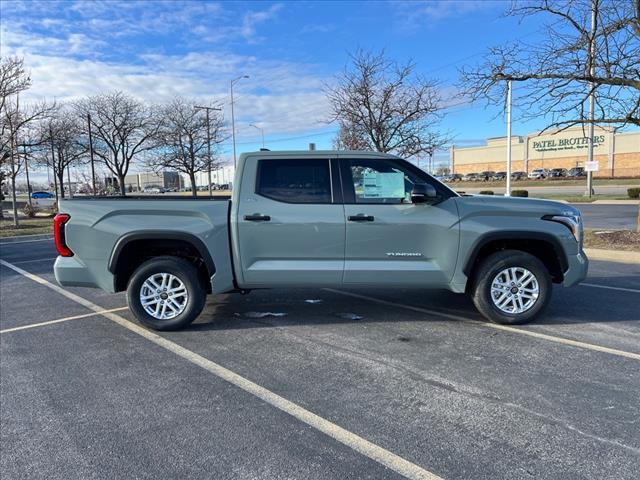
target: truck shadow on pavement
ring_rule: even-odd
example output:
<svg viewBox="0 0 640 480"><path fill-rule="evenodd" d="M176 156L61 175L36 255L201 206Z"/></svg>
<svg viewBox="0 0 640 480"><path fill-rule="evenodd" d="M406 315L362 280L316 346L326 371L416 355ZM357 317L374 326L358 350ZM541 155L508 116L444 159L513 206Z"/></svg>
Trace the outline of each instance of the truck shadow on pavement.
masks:
<svg viewBox="0 0 640 480"><path fill-rule="evenodd" d="M371 300L352 297L322 290L278 290L253 292L247 296L229 295L211 298L202 314L188 330L194 331L272 328L296 325L326 325L352 323L441 322L460 323L464 320L487 322L476 310L469 296L438 290L425 291L408 289L397 290L361 289L342 290L390 303L382 304ZM640 331L640 313L635 293L589 287L564 288L556 286L546 312L529 325L566 325L588 323L611 323L637 321ZM616 285L635 284L637 277L616 277ZM589 283L605 284L606 278L590 278ZM321 300L314 304L305 303L310 299ZM417 311L402 306L419 308L426 311Z"/></svg>

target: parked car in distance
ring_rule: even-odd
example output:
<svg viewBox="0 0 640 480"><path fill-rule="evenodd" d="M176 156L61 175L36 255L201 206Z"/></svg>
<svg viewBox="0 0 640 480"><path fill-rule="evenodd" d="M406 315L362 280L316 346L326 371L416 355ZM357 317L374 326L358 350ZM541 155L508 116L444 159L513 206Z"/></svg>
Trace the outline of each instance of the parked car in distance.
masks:
<svg viewBox="0 0 640 480"><path fill-rule="evenodd" d="M31 197L33 199L48 199L55 198L55 195L50 192L42 191L38 191L36 192L32 192Z"/></svg>
<svg viewBox="0 0 640 480"><path fill-rule="evenodd" d="M554 168L549 171L549 178L558 178L567 176L567 170L563 168Z"/></svg>
<svg viewBox="0 0 640 480"><path fill-rule="evenodd" d="M534 169L528 176L529 179L543 179L548 177L549 173L546 169L542 168L537 168L539 169Z"/></svg>
<svg viewBox="0 0 640 480"><path fill-rule="evenodd" d="M161 194L165 193L166 190L164 188L160 187L145 187L143 191L144 193L155 194Z"/></svg>
<svg viewBox="0 0 640 480"><path fill-rule="evenodd" d="M527 178L527 173L523 171L517 171L511 173L511 179L514 180L521 180Z"/></svg>
<svg viewBox="0 0 640 480"><path fill-rule="evenodd" d="M470 173L465 174L462 178L462 181L477 181L479 178L479 174L474 172Z"/></svg>
<svg viewBox="0 0 640 480"><path fill-rule="evenodd" d="M492 180L500 181L506 179L506 177L507 173L503 171L499 172L497 172L492 176Z"/></svg>
<svg viewBox="0 0 640 480"><path fill-rule="evenodd" d="M448 174L443 177L443 181L446 182L450 182L461 181L463 177L461 174Z"/></svg>
<svg viewBox="0 0 640 480"><path fill-rule="evenodd" d="M305 287L312 288L342 288L361 287L440 289L469 294L479 311L491 321L508 324L528 322L541 313L551 299L553 283L569 287L585 279L589 262L583 251L583 226L579 210L567 204L547 200L484 195L462 196L410 163L396 156L374 152L312 151L259 152L244 153L239 157L232 197L198 197L79 198L60 200L60 212L54 219L55 244L59 255L54 266L55 277L62 286L99 287L111 293L126 291L129 309L141 323L156 330L172 330L188 326L202 312L208 294L246 293L252 289Z"/></svg>
<svg viewBox="0 0 640 480"><path fill-rule="evenodd" d="M488 181L492 179L496 172L492 171L484 171L479 174L479 180L486 181Z"/></svg>
<svg viewBox="0 0 640 480"><path fill-rule="evenodd" d="M587 173L585 172L584 167L572 167L567 173L567 177L576 178L582 177L586 177Z"/></svg>
<svg viewBox="0 0 640 480"><path fill-rule="evenodd" d="M32 205L36 208L46 208L53 207L55 203L55 196L53 193L44 191L37 191L31 193Z"/></svg>

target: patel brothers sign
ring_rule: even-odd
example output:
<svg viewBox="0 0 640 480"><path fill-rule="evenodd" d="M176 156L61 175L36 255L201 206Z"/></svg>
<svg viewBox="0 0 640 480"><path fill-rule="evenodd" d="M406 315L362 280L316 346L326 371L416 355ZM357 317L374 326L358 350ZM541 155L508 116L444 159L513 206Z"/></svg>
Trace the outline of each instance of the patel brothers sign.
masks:
<svg viewBox="0 0 640 480"><path fill-rule="evenodd" d="M581 136L580 137L558 138L547 140L532 140L533 149L538 152L569 150L587 148L589 143L589 137ZM605 135L594 135L593 140L594 147L597 147L605 142Z"/></svg>

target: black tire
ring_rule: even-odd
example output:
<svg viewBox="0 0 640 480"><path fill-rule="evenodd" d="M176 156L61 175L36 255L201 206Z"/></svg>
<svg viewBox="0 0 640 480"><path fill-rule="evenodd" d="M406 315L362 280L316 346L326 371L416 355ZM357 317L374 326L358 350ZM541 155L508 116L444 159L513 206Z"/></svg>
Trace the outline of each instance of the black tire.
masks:
<svg viewBox="0 0 640 480"><path fill-rule="evenodd" d="M161 256L146 261L135 270L128 283L127 290L127 298L129 309L142 324L154 330L165 331L182 329L191 324L201 312L205 304L206 298L206 292L201 284L196 266L181 258L170 256ZM183 311L169 319L159 319L148 313L142 305L140 298L140 292L145 281L154 274L168 273L178 278L186 286L187 295L186 304Z"/></svg>
<svg viewBox="0 0 640 480"><path fill-rule="evenodd" d="M505 324L520 324L529 322L542 313L547 306L552 294L552 281L548 270L538 258L528 253L516 250L504 250L490 255L481 261L475 270L472 281L471 296L476 307L483 316L494 323ZM539 290L538 297L530 308L521 313L508 313L500 309L494 302L491 291L492 283L495 277L501 272L509 267L521 267L532 273L537 281Z"/></svg>

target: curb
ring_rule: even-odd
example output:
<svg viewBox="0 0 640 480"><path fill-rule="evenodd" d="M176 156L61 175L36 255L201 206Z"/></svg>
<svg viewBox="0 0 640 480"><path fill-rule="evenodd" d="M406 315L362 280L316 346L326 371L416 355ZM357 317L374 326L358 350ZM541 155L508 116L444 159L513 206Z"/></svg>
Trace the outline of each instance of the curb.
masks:
<svg viewBox="0 0 640 480"><path fill-rule="evenodd" d="M53 234L36 234L34 235L27 235L6 237L0 238L0 244L8 243L7 244L13 243L17 243L29 241L35 241L49 239L53 239Z"/></svg>
<svg viewBox="0 0 640 480"><path fill-rule="evenodd" d="M623 263L640 264L640 252L630 251L614 250L587 248L583 250L590 260L596 260L616 262Z"/></svg>

